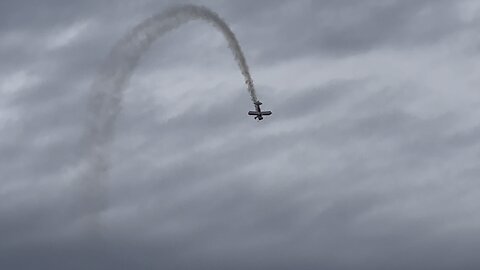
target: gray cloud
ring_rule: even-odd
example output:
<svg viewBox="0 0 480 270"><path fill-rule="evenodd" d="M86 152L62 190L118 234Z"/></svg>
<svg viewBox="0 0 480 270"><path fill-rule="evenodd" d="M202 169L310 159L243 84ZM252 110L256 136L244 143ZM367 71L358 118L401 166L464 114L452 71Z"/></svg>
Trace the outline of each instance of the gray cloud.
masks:
<svg viewBox="0 0 480 270"><path fill-rule="evenodd" d="M83 1L78 3L61 1L5 1L0 4L0 181L0 268L10 269L332 269L453 269L478 269L476 250L480 247L478 209L479 118L475 52L478 43L474 29L478 21L470 1L323 1L238 1L226 3L201 1L227 20L238 37L249 61L260 99L275 114L258 124L245 114L251 107L242 79L223 39L205 24L190 24L162 38L145 54L128 87L111 148L112 166L102 194L107 206L92 229L92 218L86 210L94 198L79 180L85 156L84 132L89 87L112 45L134 24L168 6L170 2ZM71 30L71 39L55 40ZM76 33L73 29L84 22L86 26ZM466 20L465 8L474 15Z"/></svg>

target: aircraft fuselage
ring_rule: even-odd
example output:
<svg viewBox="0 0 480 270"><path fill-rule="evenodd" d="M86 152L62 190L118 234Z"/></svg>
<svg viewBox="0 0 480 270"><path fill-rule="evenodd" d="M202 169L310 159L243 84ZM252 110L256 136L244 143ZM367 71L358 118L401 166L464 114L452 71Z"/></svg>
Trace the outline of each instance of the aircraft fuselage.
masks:
<svg viewBox="0 0 480 270"><path fill-rule="evenodd" d="M263 116L270 115L273 113L270 111L262 111L260 107L262 104L260 101L257 101L254 103L255 107L255 111L249 111L248 114L251 115L255 115L255 119L259 120L263 120Z"/></svg>

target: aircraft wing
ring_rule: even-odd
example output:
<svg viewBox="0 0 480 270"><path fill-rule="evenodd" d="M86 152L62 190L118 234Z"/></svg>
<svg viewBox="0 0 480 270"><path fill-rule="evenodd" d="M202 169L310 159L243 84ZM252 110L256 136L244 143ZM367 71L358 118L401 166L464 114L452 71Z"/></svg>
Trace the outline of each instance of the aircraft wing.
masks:
<svg viewBox="0 0 480 270"><path fill-rule="evenodd" d="M250 111L249 110L248 115L257 115L257 116L261 114L255 111Z"/></svg>
<svg viewBox="0 0 480 270"><path fill-rule="evenodd" d="M262 111L261 114L264 115L270 115L273 113L270 111Z"/></svg>

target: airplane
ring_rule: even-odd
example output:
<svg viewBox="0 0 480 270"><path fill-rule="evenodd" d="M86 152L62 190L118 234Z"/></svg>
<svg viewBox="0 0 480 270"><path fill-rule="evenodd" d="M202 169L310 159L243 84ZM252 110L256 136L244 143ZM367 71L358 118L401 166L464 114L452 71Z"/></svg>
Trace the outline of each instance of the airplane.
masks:
<svg viewBox="0 0 480 270"><path fill-rule="evenodd" d="M273 113L270 111L262 111L260 107L261 104L262 106L262 102L258 101L254 102L254 103L256 111L250 111L249 110L248 115L255 115L255 119L262 120L263 120L263 116L271 115Z"/></svg>

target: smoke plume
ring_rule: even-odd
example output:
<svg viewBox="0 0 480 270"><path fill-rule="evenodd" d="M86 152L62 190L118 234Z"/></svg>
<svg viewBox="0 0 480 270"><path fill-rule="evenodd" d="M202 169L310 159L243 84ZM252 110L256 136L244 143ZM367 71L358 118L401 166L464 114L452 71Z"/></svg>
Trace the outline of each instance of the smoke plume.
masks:
<svg viewBox="0 0 480 270"><path fill-rule="evenodd" d="M103 192L97 190L105 190L101 181L107 177L108 169L108 146L113 136L114 124L121 108L122 96L131 75L143 54L157 38L183 24L192 20L202 20L207 22L223 34L243 76L252 101L257 101L254 85L244 56L235 35L229 27L217 14L205 7L193 5L184 5L174 7L148 18L136 26L119 41L111 51L97 78L92 85L92 92L89 122L87 135L90 146L87 168L87 173L85 177L88 192L97 192L98 199L93 199L91 193L88 197L93 200L89 202L90 214L99 213L104 206Z"/></svg>

